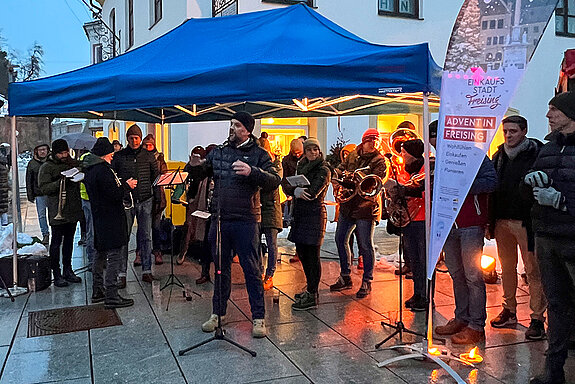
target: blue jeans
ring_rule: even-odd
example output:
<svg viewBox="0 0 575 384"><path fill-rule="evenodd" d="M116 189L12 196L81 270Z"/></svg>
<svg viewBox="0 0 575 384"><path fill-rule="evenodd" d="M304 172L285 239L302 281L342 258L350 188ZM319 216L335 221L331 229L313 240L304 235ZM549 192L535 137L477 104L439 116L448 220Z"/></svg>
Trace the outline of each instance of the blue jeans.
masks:
<svg viewBox="0 0 575 384"><path fill-rule="evenodd" d="M36 210L37 208L38 219L41 230L42 236L49 235L49 228L47 220L47 212L48 196L38 196L35 198Z"/></svg>
<svg viewBox="0 0 575 384"><path fill-rule="evenodd" d="M452 228L443 248L445 253L445 262L453 281L453 287L455 298L455 318L468 324L471 329L482 331L485 326L486 316L486 289L481 266L481 259L483 248L485 231L483 227L475 226L464 228Z"/></svg>
<svg viewBox="0 0 575 384"><path fill-rule="evenodd" d="M128 236L131 236L132 226L133 228L134 218L137 218L138 225L137 232L137 249L139 249L142 263L142 269L143 273L151 273L152 230L152 202L153 198L150 198L143 202L134 202L134 206L130 209L125 210L126 217L128 228ZM118 275L121 277L126 276L128 261L128 245L122 247L122 258L120 271Z"/></svg>
<svg viewBox="0 0 575 384"><path fill-rule="evenodd" d="M373 241L373 236L375 225L374 220L357 219L350 219L340 215L338 221L335 236L335 240L340 260L341 276L351 276L351 250L349 246L349 239L354 229L359 249L359 253L363 258L364 266L363 281L369 281L373 280L373 272L375 261L375 257Z"/></svg>
<svg viewBox="0 0 575 384"><path fill-rule="evenodd" d="M267 267L265 273L266 277L272 277L274 274L276 269L278 253L277 241L278 229L274 228L263 228L262 232L265 237L266 241L268 257L267 262Z"/></svg>
<svg viewBox="0 0 575 384"><path fill-rule="evenodd" d="M96 253L94 246L94 229L91 208L90 201L82 199L82 207L86 223L86 252L88 260L89 267L90 271L94 262Z"/></svg>
<svg viewBox="0 0 575 384"><path fill-rule="evenodd" d="M259 251L260 242L259 223L236 221L222 221L220 230L221 234L221 268L218 260L217 227L218 220L212 220L209 232L208 239L213 257L216 271L215 276L213 302L213 314L226 315L227 305L231 292L231 265L234 252L238 254L239 259L244 275L253 319L264 319L265 313L263 285L261 275L262 266ZM221 304L220 301L220 278L221 280ZM221 270L221 274L217 271Z"/></svg>
<svg viewBox="0 0 575 384"><path fill-rule="evenodd" d="M403 228L403 245L404 259L409 260L410 264L409 265L413 273L414 289L414 294L423 297L427 297L426 282L426 268L425 235L425 221L413 221Z"/></svg>

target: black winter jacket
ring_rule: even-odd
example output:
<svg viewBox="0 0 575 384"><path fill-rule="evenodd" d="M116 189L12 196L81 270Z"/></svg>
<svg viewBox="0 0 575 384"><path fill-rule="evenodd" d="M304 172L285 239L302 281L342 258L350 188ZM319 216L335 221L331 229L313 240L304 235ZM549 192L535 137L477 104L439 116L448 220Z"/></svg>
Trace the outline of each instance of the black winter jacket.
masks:
<svg viewBox="0 0 575 384"><path fill-rule="evenodd" d="M125 216L123 201L124 195L129 187L117 177L110 165L103 160L99 159L86 166L84 171L86 175L84 181L90 200L94 229L94 246L99 251L105 251L120 248L128 243L128 235L127 222L123 219Z"/></svg>
<svg viewBox="0 0 575 384"><path fill-rule="evenodd" d="M563 237L572 239L575 235L575 133L565 136L559 132L551 132L545 139L550 141L542 147L532 169L545 172L552 180L552 187L561 192L565 202L566 211L559 210L552 207L539 205L536 201L531 212L533 227L536 236Z"/></svg>
<svg viewBox="0 0 575 384"><path fill-rule="evenodd" d="M342 171L354 171L368 166L371 170L366 174L374 174L383 178L386 173L387 167L385 159L378 150L370 153L362 153L362 145L360 144L357 148L348 155L343 163L337 168ZM349 201L340 205L340 214L347 218L354 219L359 219L379 221L381 217L381 201L374 202L357 195Z"/></svg>
<svg viewBox="0 0 575 384"><path fill-rule="evenodd" d="M269 154L262 148L257 145L255 136L251 135L247 143L238 148L234 143L227 142L223 145L212 150L208 155L204 164L200 166L190 167L190 174L192 179L212 176L215 184L213 195L210 205L210 212L216 215L218 211L218 202L221 202L221 220L232 221L261 222L260 189L271 190L279 186L281 179L272 164ZM251 172L249 176L236 175L231 166L237 159L251 166Z"/></svg>
<svg viewBox="0 0 575 384"><path fill-rule="evenodd" d="M308 193L314 198L310 201L294 198L293 214L292 215L293 219L291 229L287 239L297 244L313 245L320 246L323 241L327 219L327 213L324 203L324 199L327 192L331 177L331 172L329 167L323 159L319 161L310 168L302 173L299 172L310 162L304 157L298 165L298 174L302 174L310 181L310 186L306 188ZM286 194L293 196L295 188L291 186L285 189Z"/></svg>
<svg viewBox="0 0 575 384"><path fill-rule="evenodd" d="M114 156L112 163L112 167L123 182L131 178L137 179L137 187L132 191L134 202L142 202L147 200L153 196L152 185L159 174L157 162L153 152L148 151L141 146L134 150L128 146L117 152Z"/></svg>
<svg viewBox="0 0 575 384"><path fill-rule="evenodd" d="M282 214L280 199L279 186L272 190L264 190L260 191L261 209L261 228L275 228L281 232L283 227ZM277 157L272 164L281 178L282 175L282 168L281 163Z"/></svg>
<svg viewBox="0 0 575 384"><path fill-rule="evenodd" d="M26 173L26 182L27 198L30 202L34 201L35 197L43 195L39 188L38 181L38 176L40 167L46 162L38 159L34 156L30 161L27 166Z"/></svg>
<svg viewBox="0 0 575 384"><path fill-rule="evenodd" d="M51 226L78 222L81 218L83 214L80 195L80 183L73 182L67 177L65 181L66 195L66 200L62 210L63 220L55 220L58 211L60 187L61 172L79 166L78 162L70 158L64 161L57 159L54 155L50 155L47 160L40 168L38 178L39 187L42 194L48 196L48 219Z"/></svg>
<svg viewBox="0 0 575 384"><path fill-rule="evenodd" d="M282 162L282 166L283 174L281 183L282 189L286 194L285 190L289 188L290 186L289 182L287 181L287 177L294 176L297 171L297 164L301 157L297 157L290 152L289 154L283 157Z"/></svg>

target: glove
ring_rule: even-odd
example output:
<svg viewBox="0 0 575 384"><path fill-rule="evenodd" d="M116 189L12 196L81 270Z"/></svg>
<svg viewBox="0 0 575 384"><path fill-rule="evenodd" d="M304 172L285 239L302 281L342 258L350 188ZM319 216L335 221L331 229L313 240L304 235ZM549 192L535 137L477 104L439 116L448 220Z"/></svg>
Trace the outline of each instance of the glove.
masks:
<svg viewBox="0 0 575 384"><path fill-rule="evenodd" d="M524 182L532 187L546 188L547 187L551 185L550 180L548 176L545 172L539 171L535 171L527 174L524 179Z"/></svg>
<svg viewBox="0 0 575 384"><path fill-rule="evenodd" d="M387 190L391 189L397 186L398 184L395 180L391 179L389 179L383 184L383 188Z"/></svg>
<svg viewBox="0 0 575 384"><path fill-rule="evenodd" d="M295 199L296 198L302 198L304 191L305 193L305 188L299 187L297 187L294 192Z"/></svg>
<svg viewBox="0 0 575 384"><path fill-rule="evenodd" d="M552 187L545 188L533 187L533 195L535 199L541 205L546 206L550 206L556 209L559 209L562 198L561 192L558 191Z"/></svg>

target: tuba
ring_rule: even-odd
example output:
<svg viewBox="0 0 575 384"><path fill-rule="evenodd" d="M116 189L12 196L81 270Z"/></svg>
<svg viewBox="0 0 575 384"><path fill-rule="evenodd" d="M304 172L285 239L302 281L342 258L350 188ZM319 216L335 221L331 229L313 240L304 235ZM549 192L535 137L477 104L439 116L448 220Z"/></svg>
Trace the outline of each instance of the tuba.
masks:
<svg viewBox="0 0 575 384"><path fill-rule="evenodd" d="M65 219L62 213L65 205L66 203L66 176L62 175L60 181L58 208L56 216L53 218L56 220L63 220Z"/></svg>

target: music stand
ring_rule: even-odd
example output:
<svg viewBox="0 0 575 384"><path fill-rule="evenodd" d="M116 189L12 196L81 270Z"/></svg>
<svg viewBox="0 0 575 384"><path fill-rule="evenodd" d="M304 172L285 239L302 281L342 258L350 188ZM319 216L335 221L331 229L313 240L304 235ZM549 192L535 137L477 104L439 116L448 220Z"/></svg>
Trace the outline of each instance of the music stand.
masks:
<svg viewBox="0 0 575 384"><path fill-rule="evenodd" d="M13 301L14 303L15 299L10 290L7 286L5 282L1 276L0 277L0 283L2 284L1 286L6 292L7 293L1 292L0 293L0 297L9 297L12 303Z"/></svg>
<svg viewBox="0 0 575 384"><path fill-rule="evenodd" d="M170 219L171 229L170 227L171 249L170 264L171 268L170 273L165 283L160 289L161 291L170 286L170 292L166 309L168 310L172 292L173 284L183 289L184 289L184 285L174 273L174 238L173 210L172 210ZM154 182L152 186L164 187L171 190L175 188L176 186L184 183L187 177L187 172L182 172L179 167L175 172L169 172L159 175Z"/></svg>

